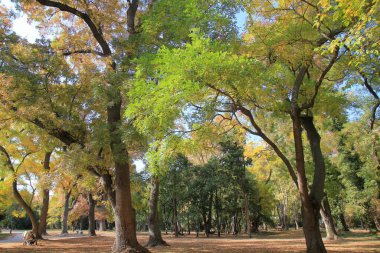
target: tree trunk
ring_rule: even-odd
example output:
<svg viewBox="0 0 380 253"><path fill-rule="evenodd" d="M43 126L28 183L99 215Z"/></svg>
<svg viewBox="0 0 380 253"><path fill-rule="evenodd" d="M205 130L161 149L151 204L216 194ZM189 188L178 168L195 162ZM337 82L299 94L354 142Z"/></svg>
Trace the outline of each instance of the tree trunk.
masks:
<svg viewBox="0 0 380 253"><path fill-rule="evenodd" d="M377 232L379 232L380 230L380 221L378 217L376 217L378 216L374 217L374 222Z"/></svg>
<svg viewBox="0 0 380 253"><path fill-rule="evenodd" d="M326 196L325 196L322 202L320 213L324 223L326 231L326 239L331 240L336 240L338 239L338 235L334 225L333 216L332 218L331 209L328 201L328 197Z"/></svg>
<svg viewBox="0 0 380 253"><path fill-rule="evenodd" d="M345 220L345 218L343 212L341 211L339 215L339 218L343 228L343 231L350 231L348 226Z"/></svg>
<svg viewBox="0 0 380 253"><path fill-rule="evenodd" d="M248 195L246 194L244 195L245 205L245 215L246 221L245 219L246 226L246 230L249 238L252 238L252 232L249 212L249 208Z"/></svg>
<svg viewBox="0 0 380 253"><path fill-rule="evenodd" d="M114 210L115 220L115 231L116 229L115 241L112 250L114 252L150 252L138 243L136 235L136 222L135 211L132 205L132 201L130 183L130 171L128 153L122 139L121 131L119 128L121 124L121 95L119 89L118 91L115 86L112 93L113 96L109 98L111 104L107 109L107 119L109 130L111 151L115 167L115 206Z"/></svg>
<svg viewBox="0 0 380 253"><path fill-rule="evenodd" d="M98 221L99 225L99 231L106 231L107 230L106 225L106 220L103 219Z"/></svg>
<svg viewBox="0 0 380 253"><path fill-rule="evenodd" d="M309 206L306 209L303 205L302 209L303 221L303 229L306 241L307 247L307 253L327 253L327 252L323 243L322 238L319 227L319 218L318 211L317 211L312 207L310 201L309 203L305 203Z"/></svg>
<svg viewBox="0 0 380 253"><path fill-rule="evenodd" d="M216 214L217 230L217 234L219 238L221 234L221 222L220 218L221 220L220 213L221 205L221 201L218 194L218 189L216 189L215 198L215 210Z"/></svg>
<svg viewBox="0 0 380 253"><path fill-rule="evenodd" d="M101 181L104 189L106 193L107 197L111 203L112 209L115 210L116 206L116 194L113 188L112 176L108 173L104 173L106 174L101 174Z"/></svg>
<svg viewBox="0 0 380 253"><path fill-rule="evenodd" d="M32 209L31 208L25 201L20 194L17 188L17 181L18 180L14 179L12 186L14 197L15 197L17 201L25 211L29 218L32 224L32 231L34 235L35 235L37 239L42 239L42 237L40 233L39 232L39 223Z"/></svg>
<svg viewBox="0 0 380 253"><path fill-rule="evenodd" d="M312 153L314 165L314 174L313 183L311 187L310 194L309 192L305 169L305 165L302 135L300 111L298 107L294 108L294 104L292 104L293 139L294 138L296 157L297 182L302 204L303 227L308 253L325 253L327 252L323 243L319 227L319 216L320 204L323 197L324 179L325 178L324 163L320 148L320 138L314 126L311 118L302 118L302 124L306 130ZM305 73L306 73L306 69L304 69Z"/></svg>
<svg viewBox="0 0 380 253"><path fill-rule="evenodd" d="M43 199L41 211L40 217L39 232L40 235L46 235L47 233L47 220L49 204L49 189L44 189L43 192Z"/></svg>
<svg viewBox="0 0 380 253"><path fill-rule="evenodd" d="M43 193L42 191L43 197L41 212L40 217L40 222L38 230L40 235L46 235L47 233L47 220L49 204L49 189L43 189ZM44 169L46 172L50 171L50 159L52 152L47 152L45 153L44 164Z"/></svg>
<svg viewBox="0 0 380 253"><path fill-rule="evenodd" d="M88 234L91 236L96 236L95 227L95 208L96 202L93 198L91 193L88 193L88 199L89 207L88 220L89 224L88 229Z"/></svg>
<svg viewBox="0 0 380 253"><path fill-rule="evenodd" d="M70 190L66 193L65 194L65 198L63 214L62 219L62 229L61 234L67 234L68 232L68 221L69 207L69 203L71 194L71 190Z"/></svg>
<svg viewBox="0 0 380 253"><path fill-rule="evenodd" d="M178 237L179 235L178 219L177 212L177 201L176 196L174 196L173 203L173 222L175 237Z"/></svg>
<svg viewBox="0 0 380 253"><path fill-rule="evenodd" d="M207 232L209 235L211 231L212 213L212 209L213 197L213 193L211 193L209 199L209 208L207 216Z"/></svg>
<svg viewBox="0 0 380 253"><path fill-rule="evenodd" d="M163 246L168 246L168 244L162 239L161 232L159 225L158 198L159 200L159 184L160 182L158 176L152 176L151 187L150 197L149 202L149 216L148 220L149 222L148 226L149 232L149 238L148 242L146 246L148 247Z"/></svg>

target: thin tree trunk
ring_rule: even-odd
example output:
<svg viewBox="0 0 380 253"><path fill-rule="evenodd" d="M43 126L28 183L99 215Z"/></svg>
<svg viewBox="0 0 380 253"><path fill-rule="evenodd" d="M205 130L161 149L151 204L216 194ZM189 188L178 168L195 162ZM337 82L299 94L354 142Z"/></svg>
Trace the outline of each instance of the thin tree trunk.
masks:
<svg viewBox="0 0 380 253"><path fill-rule="evenodd" d="M339 215L339 218L343 228L343 231L350 231L349 227L346 222L343 212L341 211Z"/></svg>
<svg viewBox="0 0 380 253"><path fill-rule="evenodd" d="M103 219L98 221L99 225L99 231L106 231L107 230L106 227L106 220Z"/></svg>
<svg viewBox="0 0 380 253"><path fill-rule="evenodd" d="M216 189L215 198L215 208L216 214L217 230L217 234L219 238L221 234L221 229L220 212L221 206L220 199L218 195L218 189Z"/></svg>
<svg viewBox="0 0 380 253"><path fill-rule="evenodd" d="M89 207L88 220L89 224L88 229L88 234L91 236L96 236L95 227L96 229L95 222L95 208L96 202L93 198L92 194L90 193L88 193L88 199Z"/></svg>
<svg viewBox="0 0 380 253"><path fill-rule="evenodd" d="M320 213L324 223L326 231L326 239L331 240L336 240L338 239L338 235L334 225L333 216L332 218L331 209L328 201L328 197L326 196L325 196L322 202Z"/></svg>
<svg viewBox="0 0 380 253"><path fill-rule="evenodd" d="M207 234L210 234L211 230L212 214L212 209L213 197L213 193L211 193L209 199L209 208L207 216Z"/></svg>
<svg viewBox="0 0 380 253"><path fill-rule="evenodd" d="M176 196L174 196L173 203L173 223L174 227L175 237L178 237L179 235L178 219L177 208L177 201Z"/></svg>
<svg viewBox="0 0 380 253"><path fill-rule="evenodd" d="M49 205L49 189L43 189L43 198L41 211L40 218L40 222L38 230L40 235L46 235L47 233L47 221ZM44 164L44 169L46 172L50 171L50 159L52 152L47 152L45 153Z"/></svg>
<svg viewBox="0 0 380 253"><path fill-rule="evenodd" d="M168 244L162 239L161 232L159 225L158 198L159 200L159 186L160 182L158 176L153 175L155 176L152 176L151 185L151 189L149 203L149 217L148 221L149 221L148 227L149 231L149 238L148 242L146 246L148 247L163 246L168 246Z"/></svg>
<svg viewBox="0 0 380 253"><path fill-rule="evenodd" d="M245 205L245 215L246 221L245 219L246 226L246 230L249 238L252 238L252 230L250 225L251 225L249 212L249 208L248 195L246 194L244 195Z"/></svg>

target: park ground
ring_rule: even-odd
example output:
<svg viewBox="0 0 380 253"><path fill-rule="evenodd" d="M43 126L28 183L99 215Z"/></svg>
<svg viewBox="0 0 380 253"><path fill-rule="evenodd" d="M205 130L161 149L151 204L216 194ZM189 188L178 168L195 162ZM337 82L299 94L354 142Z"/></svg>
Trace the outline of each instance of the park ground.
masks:
<svg viewBox="0 0 380 253"><path fill-rule="evenodd" d="M152 248L151 252L189 252L193 253L197 252L237 253L242 252L269 253L276 252L305 252L305 243L303 237L302 230L292 230L288 231L272 231L253 234L253 238L249 239L246 235L236 236L223 236L218 239L215 235L209 238L201 237L196 238L194 234L182 236L176 239L171 235L163 235L164 239L171 245L168 247L160 247ZM45 252L43 253L68 252L72 253L77 252L110 252L114 237L113 232L98 232L98 236L94 237L89 237L85 235L70 234L64 237L59 236L59 231L49 231L49 236L44 240L39 241L37 246L23 246L21 240L21 232L5 239L0 237L0 252L3 253ZM364 231L356 230L342 235L340 239L336 241L325 241L328 252L353 252L357 253L364 252L380 252L380 234L374 235ZM138 233L138 239L141 244L146 244L148 235L145 233Z"/></svg>

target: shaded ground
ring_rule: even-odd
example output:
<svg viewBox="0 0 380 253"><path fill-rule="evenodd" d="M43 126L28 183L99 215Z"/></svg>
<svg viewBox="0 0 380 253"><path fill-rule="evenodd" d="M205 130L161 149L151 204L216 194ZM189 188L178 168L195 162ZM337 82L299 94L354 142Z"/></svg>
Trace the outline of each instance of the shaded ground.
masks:
<svg viewBox="0 0 380 253"><path fill-rule="evenodd" d="M305 252L305 243L302 237L302 230L298 231L276 231L259 234L250 239L243 235L238 237L226 236L219 238L215 237L207 238L202 237L196 238L195 235L186 235L179 238L175 238L170 235L164 235L164 239L172 246L168 247L160 247L151 249L152 252L216 252L220 253L255 252L261 252L265 253L274 252ZM58 232L50 232L51 235L47 237L47 240L39 241L37 246L24 246L19 242L11 242L5 243L0 240L0 252L12 253L27 252L68 252L72 253L77 252L109 252L113 242L113 232L102 232L96 237L90 237L83 235L70 234L65 237L58 236ZM363 231L357 231L345 234L343 238L337 241L324 241L329 252L353 252L357 253L380 252L380 236L371 236ZM141 244L145 244L147 240L147 234L142 233L137 236Z"/></svg>

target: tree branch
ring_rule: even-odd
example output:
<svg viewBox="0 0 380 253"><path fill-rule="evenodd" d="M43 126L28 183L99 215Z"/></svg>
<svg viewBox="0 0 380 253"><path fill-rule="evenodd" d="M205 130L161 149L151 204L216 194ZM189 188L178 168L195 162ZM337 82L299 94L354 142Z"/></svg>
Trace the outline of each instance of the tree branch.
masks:
<svg viewBox="0 0 380 253"><path fill-rule="evenodd" d="M321 86L324 79L327 74L335 63L338 58L339 52L339 48L337 45L334 49L334 53L332 58L329 63L326 67L322 72L320 76L315 85L314 93L310 101L301 106L300 110L307 109L308 109L314 106L315 100L318 94L320 86Z"/></svg>
<svg viewBox="0 0 380 253"><path fill-rule="evenodd" d="M98 27L88 14L66 4L54 1L46 0L35 0L42 5L50 7L54 7L59 9L62 11L70 13L80 18L87 24L91 31L94 37L95 38L102 49L102 52L104 56L109 56L111 55L111 51L110 47L104 37L100 27Z"/></svg>
<svg viewBox="0 0 380 253"><path fill-rule="evenodd" d="M95 51L97 50L87 49L84 49L80 50L76 50L72 51L66 50L66 51L62 53L62 55L67 56L75 54L94 54L102 57L106 56L103 52Z"/></svg>

